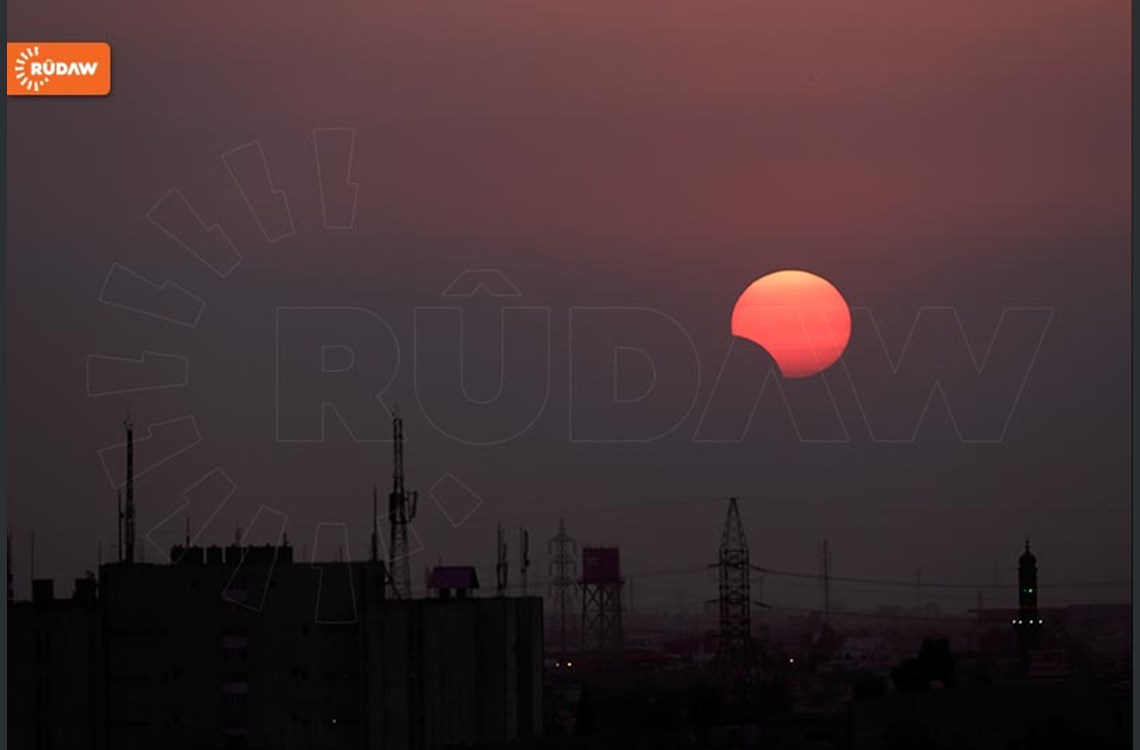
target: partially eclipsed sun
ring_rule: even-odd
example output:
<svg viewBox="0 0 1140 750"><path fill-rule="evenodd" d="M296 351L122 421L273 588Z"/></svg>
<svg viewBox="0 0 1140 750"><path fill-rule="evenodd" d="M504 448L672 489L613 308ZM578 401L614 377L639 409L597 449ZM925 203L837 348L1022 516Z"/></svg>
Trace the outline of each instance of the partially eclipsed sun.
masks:
<svg viewBox="0 0 1140 750"><path fill-rule="evenodd" d="M851 334L851 318L848 304L836 287L825 279L805 271L783 270L766 275L755 281L741 294L732 313L731 330L733 335L750 340L764 349L772 356L784 378L801 378L817 374L836 362L845 350Z"/></svg>

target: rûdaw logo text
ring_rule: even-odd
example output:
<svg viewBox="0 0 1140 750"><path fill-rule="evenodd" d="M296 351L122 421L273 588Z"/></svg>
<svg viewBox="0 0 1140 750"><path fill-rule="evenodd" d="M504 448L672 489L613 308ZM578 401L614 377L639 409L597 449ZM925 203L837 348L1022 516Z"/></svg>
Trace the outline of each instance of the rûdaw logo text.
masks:
<svg viewBox="0 0 1140 750"><path fill-rule="evenodd" d="M7 42L7 92L9 96L101 96L110 93L110 45L101 42Z"/></svg>

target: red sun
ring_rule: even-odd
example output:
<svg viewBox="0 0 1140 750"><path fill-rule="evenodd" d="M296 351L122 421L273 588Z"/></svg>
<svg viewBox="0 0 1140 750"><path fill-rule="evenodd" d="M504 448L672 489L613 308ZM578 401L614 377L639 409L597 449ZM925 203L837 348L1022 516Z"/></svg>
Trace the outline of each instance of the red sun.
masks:
<svg viewBox="0 0 1140 750"><path fill-rule="evenodd" d="M783 270L766 275L753 282L739 297L732 314L731 329L733 335L750 340L764 349L772 356L784 378L801 378L817 374L836 362L845 350L851 334L851 318L848 304L836 287L825 279L805 271Z"/></svg>

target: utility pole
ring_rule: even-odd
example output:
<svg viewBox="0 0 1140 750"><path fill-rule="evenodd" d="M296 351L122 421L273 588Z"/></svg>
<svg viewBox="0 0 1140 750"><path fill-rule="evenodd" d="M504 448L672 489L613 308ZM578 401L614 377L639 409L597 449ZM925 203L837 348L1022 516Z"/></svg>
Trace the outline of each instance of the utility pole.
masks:
<svg viewBox="0 0 1140 750"><path fill-rule="evenodd" d="M403 422L396 409L393 415L393 488L389 498L389 514L390 538L388 567L393 598L406 599L411 598L410 569L407 526L409 522L415 517L418 493L414 491L409 494L405 487Z"/></svg>
<svg viewBox="0 0 1140 750"><path fill-rule="evenodd" d="M823 598L823 609L824 621L828 623L830 615L830 581L831 565L828 539L824 539L821 544L820 550L821 554L821 574Z"/></svg>
<svg viewBox="0 0 1140 750"><path fill-rule="evenodd" d="M573 602L577 589L575 582L577 571L576 557L578 550L577 542L566 534L564 519L560 519L558 534L549 540L548 553L551 557L549 565L549 574L551 578L550 591L554 604L555 621L558 625L558 638L560 654L565 655L567 648L568 627L573 607Z"/></svg>
<svg viewBox="0 0 1140 750"><path fill-rule="evenodd" d="M508 546L504 536L502 525L500 523L497 527L497 536L496 591L498 596L504 596L507 592L509 582L508 578L509 574L508 565Z"/></svg>

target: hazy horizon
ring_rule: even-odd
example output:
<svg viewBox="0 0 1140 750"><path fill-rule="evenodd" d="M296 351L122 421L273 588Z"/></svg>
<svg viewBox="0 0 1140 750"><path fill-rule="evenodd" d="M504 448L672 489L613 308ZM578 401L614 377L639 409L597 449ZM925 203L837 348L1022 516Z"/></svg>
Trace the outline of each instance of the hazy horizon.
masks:
<svg viewBox="0 0 1140 750"><path fill-rule="evenodd" d="M754 565L813 574L826 537L838 577L1010 585L1027 535L1040 562L1041 604L1131 601L1131 7L1124 3L1060 1L919 6L900 0L814 4L621 2L324 4L321 25L292 2L101 8L61 0L9 8L10 38L104 39L113 46L113 93L105 99L9 99L9 514L17 594L28 592L29 534L36 533L36 577L56 577L58 590L115 553L117 458L128 410L141 440L156 423L178 427L136 486L140 545L151 531L164 548L184 538L183 492L220 469L235 491L213 517L226 483L200 485L187 514L200 544L225 544L265 506L285 515L291 544L335 556L346 523L351 557L367 553L373 483L385 504L392 466L381 405L365 400L370 382L406 419L408 488L420 490L412 584L435 561L478 564L484 589L493 589L495 524L507 527L514 582L518 525L530 530L531 581L546 579L546 544L562 516L579 544L617 544L643 606L715 598L712 573L728 496L739 496ZM851 344L824 377L782 382L794 423L771 381L747 431L740 435L772 360L728 333L733 302L753 279L789 267L827 277L854 308ZM354 347L359 380L317 379L311 369L322 345ZM839 584L832 594L854 608L913 601L912 589ZM764 596L775 605L810 606L820 598L815 580L768 577ZM958 611L976 605L974 589L924 589L924 599ZM341 400L360 443L340 424L313 404ZM489 293L477 293L469 269L499 269ZM178 196L233 243L197 227ZM478 494L483 504L470 510L448 475ZM503 307L526 307L508 314L506 345L498 338ZM251 542L274 541L273 529L254 525ZM114 361L156 352L142 369ZM937 379L950 406L926 401ZM368 313L314 313L314 308L364 308Z"/></svg>

